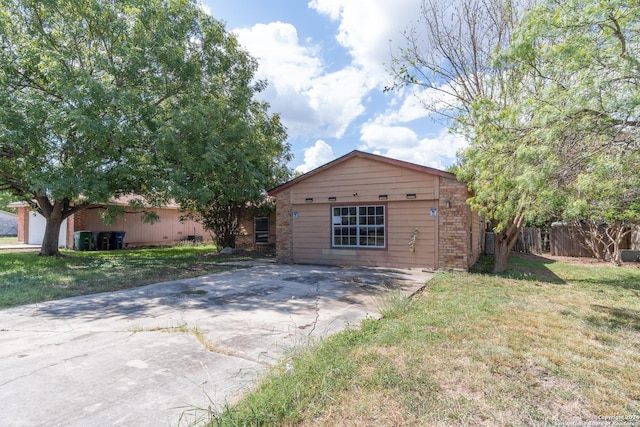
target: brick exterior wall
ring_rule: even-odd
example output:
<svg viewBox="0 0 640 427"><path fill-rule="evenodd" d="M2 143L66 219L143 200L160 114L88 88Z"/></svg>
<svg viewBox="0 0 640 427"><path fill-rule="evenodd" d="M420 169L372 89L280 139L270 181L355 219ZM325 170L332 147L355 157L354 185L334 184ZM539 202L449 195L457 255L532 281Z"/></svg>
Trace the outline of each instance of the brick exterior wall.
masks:
<svg viewBox="0 0 640 427"><path fill-rule="evenodd" d="M27 233L29 221L29 214L30 212L28 207L17 207L18 220L17 229L18 243L26 244L28 239Z"/></svg>
<svg viewBox="0 0 640 427"><path fill-rule="evenodd" d="M246 218L242 221L240 228L240 234L236 238L236 248L241 249L258 249L271 248L275 247L276 239L276 216L274 211L273 213L269 213L269 235L267 243L256 243L255 240L256 240L254 224L254 216Z"/></svg>
<svg viewBox="0 0 640 427"><path fill-rule="evenodd" d="M276 261L282 263L293 263L293 223L292 212L291 189L286 189L277 194L276 203Z"/></svg>
<svg viewBox="0 0 640 427"><path fill-rule="evenodd" d="M438 224L439 229L438 250L438 268L467 271L477 258L479 250L471 247L471 237L472 215L469 207L466 202L469 195L465 184L455 180L440 177L439 207ZM474 248L479 239L474 235Z"/></svg>
<svg viewBox="0 0 640 427"><path fill-rule="evenodd" d="M69 224L73 224L72 228L76 231L82 231L86 230L86 218L87 212L86 210L82 210L75 213L69 219Z"/></svg>
<svg viewBox="0 0 640 427"><path fill-rule="evenodd" d="M462 271L467 271L476 261L481 251L483 239L484 224L477 214L472 212L466 202L469 196L466 185L454 179L443 177L438 177L438 191L435 196L438 200L437 251L436 261L438 269L450 269ZM282 263L294 263L294 227L292 197L291 188L286 188L276 195L276 261Z"/></svg>

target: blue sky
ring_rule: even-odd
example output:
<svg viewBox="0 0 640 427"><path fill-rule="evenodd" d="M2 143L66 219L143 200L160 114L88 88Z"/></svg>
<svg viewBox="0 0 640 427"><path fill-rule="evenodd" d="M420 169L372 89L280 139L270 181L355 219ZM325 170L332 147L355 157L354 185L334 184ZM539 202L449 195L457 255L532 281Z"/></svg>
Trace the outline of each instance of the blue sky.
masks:
<svg viewBox="0 0 640 427"><path fill-rule="evenodd" d="M267 79L269 87L259 96L270 103L272 112L278 112L287 128L294 158L290 166L301 172L305 172L356 149L442 169L454 163L456 151L466 145L461 138L450 134L437 118L430 117L420 102L433 102L435 94L415 87L384 94L383 87L391 81L388 70L392 55L403 43L403 31L409 28L419 16L422 0L203 0L203 8L214 17L226 23L227 30L235 33L240 42L259 62L258 77Z"/></svg>

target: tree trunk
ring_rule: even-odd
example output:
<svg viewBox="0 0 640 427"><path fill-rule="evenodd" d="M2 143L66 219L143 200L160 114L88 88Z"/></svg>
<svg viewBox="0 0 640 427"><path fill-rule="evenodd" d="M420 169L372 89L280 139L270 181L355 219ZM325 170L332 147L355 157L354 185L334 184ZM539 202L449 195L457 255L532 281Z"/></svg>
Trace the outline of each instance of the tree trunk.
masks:
<svg viewBox="0 0 640 427"><path fill-rule="evenodd" d="M50 215L46 220L46 226L39 256L61 256L59 249L59 234L63 220L62 215Z"/></svg>
<svg viewBox="0 0 640 427"><path fill-rule="evenodd" d="M227 229L219 237L216 233L216 238L217 250L220 251L226 247L235 248L236 242L235 243L236 233Z"/></svg>
<svg viewBox="0 0 640 427"><path fill-rule="evenodd" d="M46 221L45 231L39 256L61 256L59 249L59 235L62 223L65 219L80 209L77 207L71 207L69 199L56 200L50 201L47 196L42 194L35 197L39 208L39 212L45 217Z"/></svg>
<svg viewBox="0 0 640 427"><path fill-rule="evenodd" d="M504 230L498 233L494 233L494 264L493 273L499 273L503 272L507 269L509 256L518 239L523 222L523 218L518 217L506 230Z"/></svg>
<svg viewBox="0 0 640 427"><path fill-rule="evenodd" d="M494 245L494 262L493 273L499 273L505 271L507 267L509 254L508 246L504 240L496 239Z"/></svg>

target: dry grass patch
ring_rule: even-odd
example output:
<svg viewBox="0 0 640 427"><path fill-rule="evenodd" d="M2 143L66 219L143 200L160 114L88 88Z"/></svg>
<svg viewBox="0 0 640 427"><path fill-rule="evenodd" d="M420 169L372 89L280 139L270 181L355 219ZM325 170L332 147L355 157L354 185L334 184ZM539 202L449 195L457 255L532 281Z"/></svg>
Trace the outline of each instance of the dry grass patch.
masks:
<svg viewBox="0 0 640 427"><path fill-rule="evenodd" d="M402 402L393 393L376 391L372 393L360 387L355 387L335 397L335 401L327 410L311 419L302 420L297 426L302 427L328 426L345 427L362 427L377 426L382 427L415 426L417 421L405 407Z"/></svg>
<svg viewBox="0 0 640 427"><path fill-rule="evenodd" d="M333 426L337 425L426 426L534 426L597 422L601 416L640 416L640 269L597 265L568 265L544 259L513 257L510 271L504 275L446 273L438 275L422 292L411 300L390 298L391 307L382 307L385 316L381 321L366 320L360 329L346 332L324 340L316 347L293 358L294 372L288 375L279 367L234 407L227 408L212 421L213 425L260 425Z"/></svg>

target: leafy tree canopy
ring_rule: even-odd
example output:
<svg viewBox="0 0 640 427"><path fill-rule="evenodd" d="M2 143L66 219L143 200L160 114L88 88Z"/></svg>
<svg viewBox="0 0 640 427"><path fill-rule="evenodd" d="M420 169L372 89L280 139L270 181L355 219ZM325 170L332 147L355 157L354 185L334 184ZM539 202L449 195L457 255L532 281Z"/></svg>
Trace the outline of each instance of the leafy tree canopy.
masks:
<svg viewBox="0 0 640 427"><path fill-rule="evenodd" d="M545 0L525 2L475 0L470 2L424 0L420 25L408 37L409 46L394 63L393 73L400 84L419 85L444 94L449 103L426 104L425 108L451 115L453 129L467 137L471 145L460 154L455 170L459 178L467 182L472 192L469 204L488 219L496 235L495 272L504 270L508 254L523 224L545 218L587 215L586 206L591 208L590 217L628 218L635 215L633 205L627 203L638 173L632 166L640 147L640 10L636 3L622 0ZM611 173L607 186L602 182L607 171Z"/></svg>
<svg viewBox="0 0 640 427"><path fill-rule="evenodd" d="M131 192L158 201L168 196L174 172L198 165L202 159L195 151L193 162L172 166L181 145L193 144L202 149L200 156L228 157L228 150L244 150L252 144L247 138L243 146L226 146L227 150L203 150L210 144L217 148L208 129L229 128L225 118L237 110L250 109L252 95L265 85L254 80L256 61L239 47L235 38L226 32L223 24L204 13L197 2L188 0L88 0L80 2L61 0L0 0L0 189L9 191L34 205L48 220L41 255L57 255L57 235L62 219L94 203L106 203L110 197ZM219 162L220 170L235 174L232 163Z"/></svg>
<svg viewBox="0 0 640 427"><path fill-rule="evenodd" d="M495 233L496 261L494 271L504 270L509 252L517 240L519 232L533 205L532 196L540 194L535 185L543 180L535 165L540 163L540 154L522 143L523 131L518 127L519 111L511 107L522 91L520 69L509 70L496 63L495 57L509 47L513 33L524 11L524 2L475 0L469 1L424 0L419 23L407 33L408 46L393 63L391 70L397 86L414 85L424 88L428 98L436 101L422 103L426 108L448 118L453 130L466 136L470 143L469 149L463 153L454 169L459 178L467 183L472 191L470 205L488 219ZM517 163L518 159L529 158L529 163Z"/></svg>
<svg viewBox="0 0 640 427"><path fill-rule="evenodd" d="M549 185L557 194L556 198L561 201L560 218L575 221L581 231L588 230L584 236L595 255L619 263L619 245L630 230L629 225L640 222L638 211L640 175L638 156L640 149L640 7L632 2L615 0L599 1L566 1L546 0L527 14L523 24L516 33L510 50L504 57L506 66L522 70L527 76L526 83L536 81L535 91L529 86L518 104L527 108L530 113L526 115L529 137L548 148L547 161L557 165L549 171Z"/></svg>

